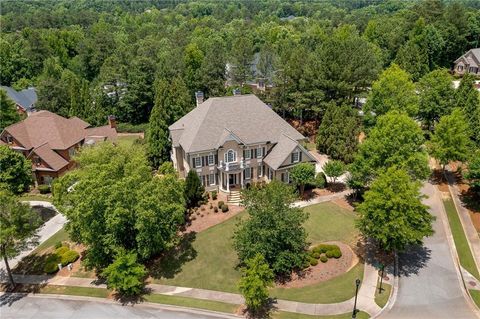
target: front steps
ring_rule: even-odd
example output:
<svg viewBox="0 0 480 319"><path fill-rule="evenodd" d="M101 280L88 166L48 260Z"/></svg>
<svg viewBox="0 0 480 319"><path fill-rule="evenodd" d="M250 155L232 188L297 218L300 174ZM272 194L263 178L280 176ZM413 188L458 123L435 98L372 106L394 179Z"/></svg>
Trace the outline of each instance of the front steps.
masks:
<svg viewBox="0 0 480 319"><path fill-rule="evenodd" d="M240 191L236 191L232 190L227 196L227 204L240 206L242 200Z"/></svg>

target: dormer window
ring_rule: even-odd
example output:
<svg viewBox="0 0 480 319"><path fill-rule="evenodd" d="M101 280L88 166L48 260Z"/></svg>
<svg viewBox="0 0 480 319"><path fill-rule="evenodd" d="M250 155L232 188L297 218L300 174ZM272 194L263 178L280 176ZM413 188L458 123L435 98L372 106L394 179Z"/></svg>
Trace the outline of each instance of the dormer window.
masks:
<svg viewBox="0 0 480 319"><path fill-rule="evenodd" d="M13 137L10 135L6 135L6 140L8 144L13 144Z"/></svg>
<svg viewBox="0 0 480 319"><path fill-rule="evenodd" d="M293 152L292 155L292 162L295 163L299 162L300 158L300 152L296 151L298 152Z"/></svg>
<svg viewBox="0 0 480 319"><path fill-rule="evenodd" d="M224 155L224 159L226 163L236 162L236 152L230 149Z"/></svg>
<svg viewBox="0 0 480 319"><path fill-rule="evenodd" d="M36 166L37 164L37 166L41 165L41 161L40 157L36 156L35 157L34 155L33 160Z"/></svg>

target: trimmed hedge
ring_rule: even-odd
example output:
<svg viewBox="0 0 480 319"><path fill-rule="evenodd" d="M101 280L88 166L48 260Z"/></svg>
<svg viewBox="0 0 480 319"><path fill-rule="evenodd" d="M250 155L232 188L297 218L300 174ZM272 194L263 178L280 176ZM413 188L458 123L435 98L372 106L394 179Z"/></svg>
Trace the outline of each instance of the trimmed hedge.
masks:
<svg viewBox="0 0 480 319"><path fill-rule="evenodd" d="M44 266L43 271L48 274L51 274L56 272L60 269L58 269L58 264L54 262L47 262Z"/></svg>
<svg viewBox="0 0 480 319"><path fill-rule="evenodd" d="M322 263L326 263L328 261L328 257L324 255L323 254L320 258L320 260Z"/></svg>
<svg viewBox="0 0 480 319"><path fill-rule="evenodd" d="M43 184L38 186L38 191L39 189L40 194L47 194L51 192L51 189L49 185L43 185Z"/></svg>
<svg viewBox="0 0 480 319"><path fill-rule="evenodd" d="M61 256L65 253L69 251L69 248L65 246L60 246L62 247L57 248L55 251L56 254L60 256Z"/></svg>
<svg viewBox="0 0 480 319"><path fill-rule="evenodd" d="M76 261L79 257L79 253L73 250L70 250L66 252L61 256L61 260L62 266L65 266Z"/></svg>
<svg viewBox="0 0 480 319"><path fill-rule="evenodd" d="M310 258L310 264L311 266L315 266L318 265L318 260L314 258Z"/></svg>
<svg viewBox="0 0 480 319"><path fill-rule="evenodd" d="M225 204L221 206L222 213L223 211L224 213L229 211L228 205Z"/></svg>

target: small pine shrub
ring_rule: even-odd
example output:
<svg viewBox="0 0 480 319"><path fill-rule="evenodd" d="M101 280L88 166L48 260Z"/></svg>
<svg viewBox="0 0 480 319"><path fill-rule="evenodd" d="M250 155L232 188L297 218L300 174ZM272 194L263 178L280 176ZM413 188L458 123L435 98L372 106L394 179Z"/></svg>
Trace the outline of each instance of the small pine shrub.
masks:
<svg viewBox="0 0 480 319"><path fill-rule="evenodd" d="M309 261L311 266L314 266L318 265L318 260L314 258L310 258L310 259Z"/></svg>
<svg viewBox="0 0 480 319"><path fill-rule="evenodd" d="M225 204L224 201L219 201L218 203L218 207L221 207Z"/></svg>
<svg viewBox="0 0 480 319"><path fill-rule="evenodd" d="M61 260L62 266L65 266L76 261L79 257L79 253L73 250L70 250L66 252L61 256Z"/></svg>
<svg viewBox="0 0 480 319"><path fill-rule="evenodd" d="M307 269L310 265L310 261L311 260L307 259L303 262L302 267L302 269Z"/></svg>
<svg viewBox="0 0 480 319"><path fill-rule="evenodd" d="M211 196L212 200L216 200L217 198L217 191L212 191Z"/></svg>
<svg viewBox="0 0 480 319"><path fill-rule="evenodd" d="M221 206L222 213L223 211L224 213L229 211L228 205L225 204Z"/></svg>
<svg viewBox="0 0 480 319"><path fill-rule="evenodd" d="M323 254L320 258L320 260L322 263L326 263L328 261L328 257L324 255Z"/></svg>
<svg viewBox="0 0 480 319"><path fill-rule="evenodd" d="M333 258L337 259L341 257L342 255L341 250L339 249L335 249L332 254Z"/></svg>
<svg viewBox="0 0 480 319"><path fill-rule="evenodd" d="M212 209L214 209L214 213L218 213L219 210L217 206L216 206Z"/></svg>
<svg viewBox="0 0 480 319"><path fill-rule="evenodd" d="M312 255L312 257L316 259L320 258L321 254L317 252L314 252Z"/></svg>
<svg viewBox="0 0 480 319"><path fill-rule="evenodd" d="M57 241L54 246L55 249L57 249L61 247L63 246L61 245L63 245L61 241Z"/></svg>

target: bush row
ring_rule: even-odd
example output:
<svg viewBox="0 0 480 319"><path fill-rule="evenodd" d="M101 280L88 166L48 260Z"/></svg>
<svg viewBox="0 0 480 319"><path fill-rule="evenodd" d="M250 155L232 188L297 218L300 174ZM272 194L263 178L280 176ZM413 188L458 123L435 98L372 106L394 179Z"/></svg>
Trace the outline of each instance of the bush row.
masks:
<svg viewBox="0 0 480 319"><path fill-rule="evenodd" d="M73 250L70 250L68 247L64 246L57 247L55 244L56 248L54 253L49 255L46 260L43 270L45 273L50 274L57 272L59 269L58 264L65 266L76 261L79 257L79 253Z"/></svg>
<svg viewBox="0 0 480 319"><path fill-rule="evenodd" d="M148 123L133 125L135 124L125 123L117 123L117 131L121 133L138 133L145 132L148 126Z"/></svg>
<svg viewBox="0 0 480 319"><path fill-rule="evenodd" d="M304 265L304 268L308 268L310 266L314 266L318 265L318 259L323 263L327 262L329 258L333 258L337 259L341 257L342 255L340 248L336 245L321 244L316 246L308 252L308 258Z"/></svg>

